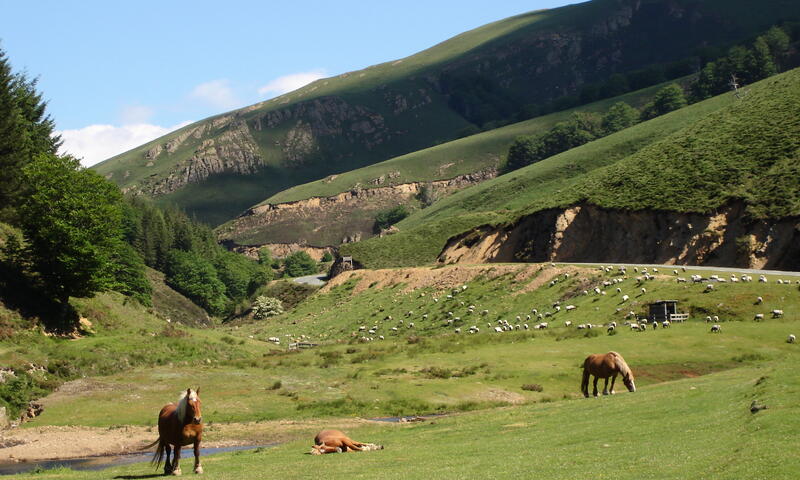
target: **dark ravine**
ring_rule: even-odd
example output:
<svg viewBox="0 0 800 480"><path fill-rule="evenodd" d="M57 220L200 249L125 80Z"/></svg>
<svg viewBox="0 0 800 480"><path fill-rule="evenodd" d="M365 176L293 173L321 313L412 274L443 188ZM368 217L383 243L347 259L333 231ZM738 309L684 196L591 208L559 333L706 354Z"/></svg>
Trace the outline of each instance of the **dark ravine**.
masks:
<svg viewBox="0 0 800 480"><path fill-rule="evenodd" d="M604 208L588 204L544 210L521 218L512 224L501 226L481 226L450 239L439 256L439 262L456 263L576 261L732 266L763 269L800 270L800 218L794 217L771 221L746 219L744 204L731 203L710 214L646 210L630 211Z"/></svg>

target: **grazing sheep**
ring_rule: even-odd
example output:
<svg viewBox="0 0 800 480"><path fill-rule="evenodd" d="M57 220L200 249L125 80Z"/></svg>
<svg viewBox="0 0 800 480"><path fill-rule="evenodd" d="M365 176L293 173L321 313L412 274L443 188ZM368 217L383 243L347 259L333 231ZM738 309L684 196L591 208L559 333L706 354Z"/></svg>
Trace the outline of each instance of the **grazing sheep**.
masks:
<svg viewBox="0 0 800 480"><path fill-rule="evenodd" d="M646 331L647 329L647 323L644 323L640 324L641 331Z"/></svg>
<svg viewBox="0 0 800 480"><path fill-rule="evenodd" d="M764 314L762 313L758 313L760 314L755 314L754 319L754 321L760 321L764 320Z"/></svg>
<svg viewBox="0 0 800 480"><path fill-rule="evenodd" d="M796 339L795 335L794 334L790 334L787 339L787 343L795 343Z"/></svg>
<svg viewBox="0 0 800 480"><path fill-rule="evenodd" d="M381 340L383 340L386 338L382 335L381 334L378 338Z"/></svg>
<svg viewBox="0 0 800 480"><path fill-rule="evenodd" d="M460 334L461 332L461 328L456 328L455 331L456 334Z"/></svg>
<svg viewBox="0 0 800 480"><path fill-rule="evenodd" d="M585 324L579 324L577 327L577 329L582 330L580 329L585 329L587 328Z"/></svg>
<svg viewBox="0 0 800 480"><path fill-rule="evenodd" d="M630 325L630 329L633 331L640 331L640 327L639 324L635 323L631 323Z"/></svg>
<svg viewBox="0 0 800 480"><path fill-rule="evenodd" d="M714 322L719 322L719 317L716 315L712 317Z"/></svg>
<svg viewBox="0 0 800 480"><path fill-rule="evenodd" d="M713 324L710 331L712 333L721 333L721 325L717 324Z"/></svg>
<svg viewBox="0 0 800 480"><path fill-rule="evenodd" d="M706 322L709 323L713 320L712 319L711 316L707 316L706 318Z"/></svg>
<svg viewBox="0 0 800 480"><path fill-rule="evenodd" d="M675 269L674 271L673 269L673 274L676 275L678 275L679 274L677 269Z"/></svg>
<svg viewBox="0 0 800 480"><path fill-rule="evenodd" d="M759 278L759 282L762 283L767 283L767 279L764 275L760 275Z"/></svg>
<svg viewBox="0 0 800 480"><path fill-rule="evenodd" d="M504 330L500 327L494 327L495 332L500 333L504 332L502 331Z"/></svg>
<svg viewBox="0 0 800 480"><path fill-rule="evenodd" d="M621 293L621 288L619 287L616 288L617 293Z"/></svg>
<svg viewBox="0 0 800 480"><path fill-rule="evenodd" d="M531 309L531 314L535 315L538 314L538 310L536 308L532 308L534 309Z"/></svg>
<svg viewBox="0 0 800 480"><path fill-rule="evenodd" d="M607 333L609 333L609 334L615 330L615 326L614 325L610 325L607 329Z"/></svg>
<svg viewBox="0 0 800 480"><path fill-rule="evenodd" d="M575 305L568 305L564 307L566 311L571 311L577 308Z"/></svg>
<svg viewBox="0 0 800 480"><path fill-rule="evenodd" d="M670 320L664 320L662 323L662 328L669 328L671 325L672 324L668 321Z"/></svg>
<svg viewBox="0 0 800 480"><path fill-rule="evenodd" d="M714 290L714 285L712 284L707 284L705 288L705 293L710 292Z"/></svg>
<svg viewBox="0 0 800 480"><path fill-rule="evenodd" d="M683 272L687 272L685 271L687 270L685 266L683 266L681 267Z"/></svg>
<svg viewBox="0 0 800 480"><path fill-rule="evenodd" d="M679 277L675 280L677 280L677 283L686 283L687 281L687 279L682 277Z"/></svg>
<svg viewBox="0 0 800 480"><path fill-rule="evenodd" d="M622 296L622 300L623 302L627 302L629 300L629 296L627 294Z"/></svg>
<svg viewBox="0 0 800 480"><path fill-rule="evenodd" d="M566 321L565 324L566 327L568 327L572 325L572 322L570 321Z"/></svg>
<svg viewBox="0 0 800 480"><path fill-rule="evenodd" d="M763 298L760 296L758 296L755 303L758 305L762 304L763 302Z"/></svg>
<svg viewBox="0 0 800 480"><path fill-rule="evenodd" d="M646 288L641 288L641 291L642 295L646 294L647 292Z"/></svg>
<svg viewBox="0 0 800 480"><path fill-rule="evenodd" d="M784 313L783 310L777 309L771 311L772 317L773 318L778 318L782 317Z"/></svg>
<svg viewBox="0 0 800 480"><path fill-rule="evenodd" d="M529 325L526 323L524 324L523 325L524 329L527 330L529 329Z"/></svg>

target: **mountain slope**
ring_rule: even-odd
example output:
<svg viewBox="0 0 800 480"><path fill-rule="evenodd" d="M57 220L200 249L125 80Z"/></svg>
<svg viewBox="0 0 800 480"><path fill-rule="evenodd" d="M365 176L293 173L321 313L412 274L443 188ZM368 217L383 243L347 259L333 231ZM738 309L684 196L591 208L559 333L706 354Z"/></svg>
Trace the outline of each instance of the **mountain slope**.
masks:
<svg viewBox="0 0 800 480"><path fill-rule="evenodd" d="M754 84L746 97L740 100L728 94L709 99L571 150L451 196L399 223L400 233L343 247L367 266L417 264L433 261L446 248L444 258L450 261L469 257L472 261L554 259L578 260L582 255L621 258L635 244L654 254L659 261L708 262L730 262L775 267L796 268L797 220L800 215L800 202L797 169L800 147L800 68ZM574 222L582 208L585 215L613 212L617 220ZM701 250L695 258L680 258L681 249L692 242ZM654 224L654 229L636 233L628 228L637 222ZM557 251L569 235L575 236L571 251ZM484 254L468 255L464 252L477 245ZM608 233L616 230L628 237L627 243ZM694 214L698 217L670 216L668 212ZM638 212L653 216L650 220L635 216ZM686 234L667 238L680 229ZM678 251L662 250L668 243Z"/></svg>
<svg viewBox="0 0 800 480"><path fill-rule="evenodd" d="M153 196L178 204L201 219L216 225L288 187L368 165L456 138L466 127L486 127L574 102L587 85L613 90L619 86L607 81L614 73L627 73L623 80L633 87L651 72L664 76L664 71L642 70L655 64L670 67L667 77L685 74L698 45L713 46L729 45L762 30L778 20L800 15L800 5L786 0L763 1L756 13L744 2L669 0L597 0L586 3L513 17L465 33L408 58L322 80L282 97L204 120L111 159L94 168L128 191Z"/></svg>

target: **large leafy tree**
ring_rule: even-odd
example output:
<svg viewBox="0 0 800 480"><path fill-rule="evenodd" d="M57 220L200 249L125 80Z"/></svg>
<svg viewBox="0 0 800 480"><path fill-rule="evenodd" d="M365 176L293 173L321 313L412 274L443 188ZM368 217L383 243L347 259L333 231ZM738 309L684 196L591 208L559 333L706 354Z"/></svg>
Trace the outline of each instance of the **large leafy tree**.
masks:
<svg viewBox="0 0 800 480"><path fill-rule="evenodd" d="M93 171L81 168L79 161L71 157L45 154L36 157L21 169L22 178L26 185L27 193L20 201L18 208L18 222L27 243L22 254L29 269L37 274L43 288L66 308L69 296L88 297L102 290L114 286L116 269L114 258L118 255L122 234L121 194L117 188Z"/></svg>

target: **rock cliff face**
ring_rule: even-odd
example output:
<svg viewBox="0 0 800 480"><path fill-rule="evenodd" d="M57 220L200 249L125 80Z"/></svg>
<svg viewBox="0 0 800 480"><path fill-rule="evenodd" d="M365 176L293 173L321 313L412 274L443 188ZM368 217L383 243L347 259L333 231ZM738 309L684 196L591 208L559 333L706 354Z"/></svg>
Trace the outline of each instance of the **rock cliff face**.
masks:
<svg viewBox="0 0 800 480"><path fill-rule="evenodd" d="M503 227L482 227L453 238L446 245L439 258L440 262L452 263L576 261L656 263L671 264L737 266L752 268L785 269L800 269L800 219L794 218L777 221L748 221L743 218L743 205L732 204L710 215L655 211L624 211L599 208L593 205L578 205L564 209L549 209L522 218L514 224Z"/></svg>
<svg viewBox="0 0 800 480"><path fill-rule="evenodd" d="M459 190L497 176L495 168L482 171L445 180L429 182L417 182L368 188L361 188L326 197L316 197L293 202L261 205L250 209L218 232L220 238L243 244L257 244L283 242L295 242L312 245L337 245L353 238L363 239L373 235L375 212L401 204L408 204L420 196L425 189L432 197L440 198ZM370 185L383 185L392 179L393 172L388 173L370 181ZM300 225L309 225L311 229L301 230Z"/></svg>

